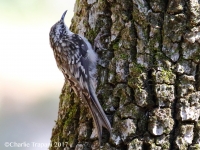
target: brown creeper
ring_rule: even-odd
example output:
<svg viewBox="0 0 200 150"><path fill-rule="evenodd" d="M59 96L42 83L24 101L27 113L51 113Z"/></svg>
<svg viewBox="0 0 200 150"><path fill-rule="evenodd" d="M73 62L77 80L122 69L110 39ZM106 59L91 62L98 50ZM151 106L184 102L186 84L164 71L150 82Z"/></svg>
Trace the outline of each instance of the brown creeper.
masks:
<svg viewBox="0 0 200 150"><path fill-rule="evenodd" d="M84 102L88 107L92 115L95 125L97 129L100 143L101 145L102 130L102 126L106 128L111 133L111 126L101 106L95 93L96 87L96 80L95 76L96 72L97 55L94 51L91 45L86 38L76 34L72 33L64 23L64 18L67 11L65 11L60 20L54 25L52 27L49 34L50 38L50 44L53 50L56 62L58 67L64 75L65 79L69 82L71 87L74 91Z"/></svg>

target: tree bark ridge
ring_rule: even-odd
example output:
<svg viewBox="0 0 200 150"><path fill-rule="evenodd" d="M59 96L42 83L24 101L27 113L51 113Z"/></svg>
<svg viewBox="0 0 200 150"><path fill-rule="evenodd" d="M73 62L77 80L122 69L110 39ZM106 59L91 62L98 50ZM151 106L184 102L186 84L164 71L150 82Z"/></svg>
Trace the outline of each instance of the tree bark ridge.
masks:
<svg viewBox="0 0 200 150"><path fill-rule="evenodd" d="M147 150L176 149L187 150L200 149L199 143L200 137L199 117L200 113L200 71L199 67L200 59L200 5L198 0L170 0L166 1L160 0L77 0L75 6L75 12L70 29L74 32L83 35L92 43L100 31L107 34L100 39L101 45L96 50L99 56L98 67L98 80L97 95L101 104L111 123L113 130L110 136L106 130L103 131L103 143L102 150L136 150ZM91 116L88 110L76 96L67 84L65 84L61 93L58 117L56 124L53 130L51 139L52 143L63 142L64 144L59 147L51 146L51 150L57 149L61 150L68 149L84 150L89 149L95 150L99 148L97 136Z"/></svg>

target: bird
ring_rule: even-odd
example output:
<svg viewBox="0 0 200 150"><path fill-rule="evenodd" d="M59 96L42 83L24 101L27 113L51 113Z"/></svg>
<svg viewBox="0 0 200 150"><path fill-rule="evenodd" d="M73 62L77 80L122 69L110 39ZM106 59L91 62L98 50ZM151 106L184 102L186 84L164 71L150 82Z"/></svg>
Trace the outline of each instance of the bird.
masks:
<svg viewBox="0 0 200 150"><path fill-rule="evenodd" d="M86 38L80 35L74 33L70 31L68 27L65 25L64 20L67 10L63 14L60 20L51 27L49 35L50 45L53 50L54 56L58 67L61 71L68 82L70 86L78 97L80 97L81 101L89 108L91 114L94 121L94 124L97 130L98 138L101 146L102 132L102 127L106 128L111 135L111 125L105 113L100 104L96 94L96 68L98 56L97 55L90 43Z"/></svg>

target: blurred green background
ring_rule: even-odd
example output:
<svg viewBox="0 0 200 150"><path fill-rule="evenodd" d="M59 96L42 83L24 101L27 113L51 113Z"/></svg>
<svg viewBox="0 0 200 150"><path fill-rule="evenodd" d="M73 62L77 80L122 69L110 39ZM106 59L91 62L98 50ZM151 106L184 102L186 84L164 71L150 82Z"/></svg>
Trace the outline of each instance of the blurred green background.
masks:
<svg viewBox="0 0 200 150"><path fill-rule="evenodd" d="M56 120L59 102L59 95L64 83L64 79L62 73L58 70L54 59L53 52L49 45L49 33L51 26L59 20L65 10L68 10L65 20L66 23L69 27L73 13L74 4L75 0L19 0L0 0L0 150L16 149L10 147L6 148L4 145L5 142L27 142L50 143L51 132ZM18 149L23 150L47 149L47 147L41 148L34 147L26 148L17 148Z"/></svg>

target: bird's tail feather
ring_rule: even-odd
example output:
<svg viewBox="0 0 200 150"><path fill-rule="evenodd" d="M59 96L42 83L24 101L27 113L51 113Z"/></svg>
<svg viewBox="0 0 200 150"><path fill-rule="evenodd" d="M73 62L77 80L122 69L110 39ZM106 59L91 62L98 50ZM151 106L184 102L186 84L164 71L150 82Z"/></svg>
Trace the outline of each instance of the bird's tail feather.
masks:
<svg viewBox="0 0 200 150"><path fill-rule="evenodd" d="M91 104L92 102L92 106L91 109L92 107L91 111L92 109L94 113L95 112L97 116L101 122L101 125L105 127L109 132L111 131L111 127L110 122L109 122L107 117L104 112L100 104L99 103L98 99L94 99L92 96L91 100L92 98Z"/></svg>
<svg viewBox="0 0 200 150"><path fill-rule="evenodd" d="M94 96L91 92L89 97L89 95L82 94L80 95L82 100L84 100L88 104L90 112L91 112L94 122L95 126L97 130L99 141L100 145L101 145L102 129L102 127L105 127L109 132L111 135L111 127L110 123L107 118L102 108L101 107L97 98L95 100L96 94Z"/></svg>
<svg viewBox="0 0 200 150"><path fill-rule="evenodd" d="M90 110L94 121L95 127L96 127L99 140L99 144L101 145L102 130L102 126L100 122L100 120L96 114L95 110L91 105Z"/></svg>
<svg viewBox="0 0 200 150"><path fill-rule="evenodd" d="M101 141L102 133L102 126L106 128L109 132L110 134L111 132L111 127L110 122L109 122L107 117L104 112L97 98L95 92L94 94L93 90L90 90L90 95L91 99L89 105L92 115L94 119L95 124L98 131L97 131L98 133L99 141Z"/></svg>

